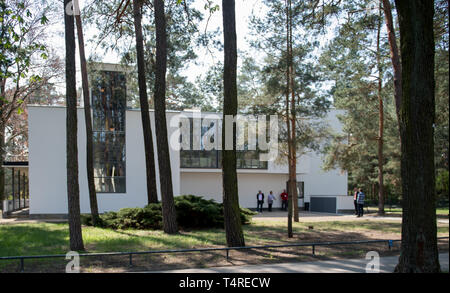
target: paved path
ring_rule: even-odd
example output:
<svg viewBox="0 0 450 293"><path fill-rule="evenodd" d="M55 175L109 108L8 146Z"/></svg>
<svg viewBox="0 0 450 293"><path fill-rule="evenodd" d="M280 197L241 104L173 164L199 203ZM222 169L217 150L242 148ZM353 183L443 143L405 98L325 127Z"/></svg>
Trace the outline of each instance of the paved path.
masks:
<svg viewBox="0 0 450 293"><path fill-rule="evenodd" d="M306 211L301 211L299 214L300 222L313 222L336 221L362 221L366 220L381 221L401 221L403 217L385 216L378 216L375 214L369 214L359 218L352 214L344 214L324 213L310 212ZM287 212L279 211L268 212L267 210L262 213L260 213L252 217L257 221L261 221L282 220L287 218ZM444 224L449 224L449 219L438 219L437 222Z"/></svg>
<svg viewBox="0 0 450 293"><path fill-rule="evenodd" d="M151 271L147 273L366 273L366 267L370 260L362 259L351 259L349 260L337 260L323 261L307 262L287 263L260 265L232 266L208 268L202 269L190 269L161 271ZM381 257L379 269L381 273L392 273L398 261L398 256L391 256L389 257ZM439 255L441 268L442 271L449 271L449 253L442 253Z"/></svg>

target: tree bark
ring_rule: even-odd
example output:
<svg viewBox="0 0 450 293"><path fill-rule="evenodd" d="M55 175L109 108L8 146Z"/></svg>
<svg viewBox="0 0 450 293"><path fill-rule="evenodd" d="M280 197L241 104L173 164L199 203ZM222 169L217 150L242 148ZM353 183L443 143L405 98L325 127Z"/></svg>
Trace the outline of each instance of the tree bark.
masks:
<svg viewBox="0 0 450 293"><path fill-rule="evenodd" d="M89 195L91 214L93 226L98 226L100 221L98 209L97 195L96 194L94 179L94 168L93 135L91 113L90 100L88 76L87 69L84 46L84 41L81 18L79 14L75 14L75 18L77 29L81 69L84 106L85 121L86 139L86 161L88 185Z"/></svg>
<svg viewBox="0 0 450 293"><path fill-rule="evenodd" d="M70 249L74 251L84 250L81 225L80 214L79 186L78 177L78 159L77 136L77 104L76 87L75 46L74 21L74 15L66 13L66 7L71 4L71 0L65 0L64 3L65 43L66 51L66 102L67 106L66 119L66 134L67 184L68 206L68 215L70 242Z"/></svg>
<svg viewBox="0 0 450 293"><path fill-rule="evenodd" d="M149 105L147 92L145 60L142 27L142 11L141 13L142 4L141 0L133 0L133 4L134 24L136 40L137 61L138 73L139 98L140 100L141 116L144 140L145 154L147 191L148 203L158 203L156 177L154 153L153 139L152 132L149 111Z"/></svg>
<svg viewBox="0 0 450 293"><path fill-rule="evenodd" d="M434 10L434 1L424 1L416 0L404 1L396 0L397 13L399 18L402 65L402 95L400 113L401 158L402 193L402 205L403 209L401 254L395 272L439 272L440 268L438 256L437 241L435 190L434 141L435 105L434 52L433 16Z"/></svg>
<svg viewBox="0 0 450 293"><path fill-rule="evenodd" d="M394 80L394 97L396 108L397 118L399 121L399 116L402 94L402 70L399 53L397 45L396 37L393 23L392 10L390 3L390 0L382 0L385 19L388 36L388 40L390 48L390 52L391 60L393 66Z"/></svg>
<svg viewBox="0 0 450 293"><path fill-rule="evenodd" d="M6 89L5 86L6 80L2 78L1 80L0 78L0 159L3 166L3 162L5 159L5 123L3 119L3 109ZM0 210L3 211L3 201L5 198L5 170L1 165L0 168Z"/></svg>
<svg viewBox="0 0 450 293"><path fill-rule="evenodd" d="M382 78L381 53L380 43L381 27L381 6L380 9L380 16L377 29L377 62L378 80L377 93L379 104L379 128L377 140L378 142L378 182L379 186L378 195L378 215L385 215L384 206L384 176L383 172L384 158L383 154L384 134L384 109L382 93Z"/></svg>
<svg viewBox="0 0 450 293"><path fill-rule="evenodd" d="M165 99L166 83L167 49L166 24L164 10L164 0L154 0L156 36L156 61L155 84L154 98L155 110L155 119L157 144L158 160L160 175L160 184L162 203L163 227L164 231L169 234L173 234L178 232L178 227L176 217L176 212L174 203L172 181L169 148L168 142Z"/></svg>
<svg viewBox="0 0 450 293"><path fill-rule="evenodd" d="M223 123L222 140L222 168L223 190L224 219L227 244L230 247L245 246L245 243L240 216L240 212L238 192L238 185L236 169L236 127L233 122L233 150L226 150L226 129L227 123ZM235 10L235 0L223 0L222 3L224 46L224 71L223 75L224 89L223 122L228 114L236 117L238 108L237 97L237 84L236 80L237 74L237 52L236 33Z"/></svg>
<svg viewBox="0 0 450 293"><path fill-rule="evenodd" d="M294 146L291 128L296 126L291 124L292 118L290 117L292 114L292 103L290 103L290 99L291 75L289 55L290 49L290 13L289 4L288 0L285 0L286 14L286 58L287 62L286 75L286 120L287 132L288 154L288 167L289 171L288 190L288 239L293 237L292 221L293 207L293 203L294 193L296 189L296 185L294 188L294 184L296 181L296 176L293 165L293 156L295 155L294 151L295 147Z"/></svg>
<svg viewBox="0 0 450 293"><path fill-rule="evenodd" d="M0 168L0 211L3 212L3 201L5 198L5 170L1 165ZM2 164L2 166L5 159L5 148L4 150L5 144L5 128L2 122L0 122L0 159Z"/></svg>
<svg viewBox="0 0 450 293"><path fill-rule="evenodd" d="M292 124L291 131L292 155L292 169L290 173L291 177L290 179L293 183L292 196L292 201L294 217L294 222L299 222L299 214L298 201L296 169L297 163L297 157L296 134L296 103L294 85L294 75L295 77L293 62L293 53L292 22L292 13L291 0L288 0L288 8L289 12L288 16L289 22L288 38L289 46L289 52L288 56L289 60L290 81L291 99L291 126Z"/></svg>

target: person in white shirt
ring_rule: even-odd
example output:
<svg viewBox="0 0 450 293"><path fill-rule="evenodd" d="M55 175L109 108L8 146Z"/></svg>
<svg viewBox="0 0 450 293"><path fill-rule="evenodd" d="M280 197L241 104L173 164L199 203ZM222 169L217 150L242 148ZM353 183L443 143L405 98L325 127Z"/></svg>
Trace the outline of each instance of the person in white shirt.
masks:
<svg viewBox="0 0 450 293"><path fill-rule="evenodd" d="M275 196L274 196L272 191L271 190L268 196L268 211L271 212L272 210L272 205L274 200L276 200Z"/></svg>

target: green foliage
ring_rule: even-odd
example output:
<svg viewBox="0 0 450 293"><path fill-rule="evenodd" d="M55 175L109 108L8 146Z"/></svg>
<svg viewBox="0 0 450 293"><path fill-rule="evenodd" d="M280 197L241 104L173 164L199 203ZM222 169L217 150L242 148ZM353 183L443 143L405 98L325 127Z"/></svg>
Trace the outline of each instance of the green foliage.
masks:
<svg viewBox="0 0 450 293"><path fill-rule="evenodd" d="M376 190L378 172L377 165L377 141L378 121L376 89L376 50L374 50L376 37L377 9L368 9L372 1L359 0L348 2L338 10L340 22L337 27L335 36L322 53L320 60L325 78L334 82L330 93L333 97L335 107L345 110L345 114L338 117L342 124L345 135L336 135L327 148L327 156L325 162L325 169L337 167L348 171L350 190L355 186L361 186L371 193ZM435 64L436 94L435 154L436 168L448 169L449 129L448 67L448 1L439 0L435 2L435 37L436 41ZM401 197L400 146L398 127L393 98L394 94L392 64L389 58L389 47L382 22L381 57L383 77L382 95L384 104L384 179L386 195L389 201L395 202ZM393 8L394 20L396 15ZM399 35L397 30L397 40Z"/></svg>
<svg viewBox="0 0 450 293"><path fill-rule="evenodd" d="M264 14L253 14L250 18L249 28L252 33L248 39L250 45L257 53L248 54L243 60L239 80L239 102L242 112L252 114L265 114L278 115L283 125L286 117L286 94L288 90L287 72L289 56L287 51L286 10L285 2L274 0L261 1L264 7ZM297 117L295 130L296 132L294 144L297 146L296 153L299 158L304 152L320 150L323 144L323 140L329 135L329 126L324 118L331 105L330 96L323 91L323 80L320 75L320 71L316 61L316 51L319 47L316 33L303 29L307 26L309 9L307 1L292 1L292 35L293 91L295 104L294 109L290 109ZM279 132L279 146L280 160L286 160L288 135L286 127L280 127Z"/></svg>
<svg viewBox="0 0 450 293"><path fill-rule="evenodd" d="M448 170L449 144L449 28L448 1L440 0L435 1L435 18L434 22L435 44L435 80L436 84L435 99L436 108L435 141L435 162L437 168L444 168Z"/></svg>
<svg viewBox="0 0 450 293"><path fill-rule="evenodd" d="M46 56L46 46L34 40L37 38L31 36L37 23L46 24L48 20L45 15L46 9L42 9L42 13L35 16L31 13L31 9L30 5L23 2L0 0L0 25L1 29L0 46L0 80L11 78L14 82L18 82L21 78L25 78L30 68L31 60L32 56L36 53L41 53L41 56Z"/></svg>
<svg viewBox="0 0 450 293"><path fill-rule="evenodd" d="M343 127L343 135L335 135L326 148L325 169L339 168L348 172L350 189L356 186L364 188L371 196L375 196L378 182L378 145L379 123L378 74L382 75L381 96L383 102L384 123L383 170L385 190L397 195L400 193L400 142L395 108L392 67L389 55L389 45L384 35L384 19L377 9L370 9L371 1L359 0L347 3L348 7L341 7L340 16L345 20L337 28L335 37L325 48L320 59L324 77L332 82L331 94L336 108L344 110L338 117ZM377 63L377 39L378 25L381 29L379 67Z"/></svg>
<svg viewBox="0 0 450 293"><path fill-rule="evenodd" d="M224 224L223 205L212 200L206 200L201 197L192 195L179 196L174 198L177 215L177 221L179 226L186 229L195 228L223 228ZM121 209L117 212L108 212L100 215L101 221L100 225L105 228L120 229L146 229L157 230L162 229L162 215L161 202L154 204L150 204L143 208L125 208ZM255 213L247 209L241 209L241 220L242 224L249 224L252 217ZM82 224L91 226L92 223L90 215L82 215Z"/></svg>
<svg viewBox="0 0 450 293"><path fill-rule="evenodd" d="M190 63L197 58L197 48L210 39L210 35L199 31L200 23L203 19L204 15L194 7L192 0L165 1L166 26L167 34L167 66L166 89L166 109L171 110L181 110L186 108L199 107L204 108L204 97L196 85L190 82L181 73ZM98 29L98 34L91 41L106 50L114 50L121 58L121 63L131 67L136 66L135 32L134 31L132 5L121 7L122 0L111 0L109 1L99 1L92 5L87 6L83 12L87 23L94 26ZM142 27L144 39L144 45L147 87L153 90L155 81L156 51L155 53L156 41L153 5L143 0L142 13ZM137 69L135 68L128 77L131 85L130 100L134 107L140 107L138 100L136 75ZM217 9L213 6L207 9L212 13ZM119 20L116 14L124 9ZM208 7L214 4L210 3ZM211 110L207 108L203 110Z"/></svg>

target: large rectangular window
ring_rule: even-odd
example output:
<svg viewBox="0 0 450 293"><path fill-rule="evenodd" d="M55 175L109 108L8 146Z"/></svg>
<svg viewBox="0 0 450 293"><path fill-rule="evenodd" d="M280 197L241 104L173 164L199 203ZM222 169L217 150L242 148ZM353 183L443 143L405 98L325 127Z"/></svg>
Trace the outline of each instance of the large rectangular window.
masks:
<svg viewBox="0 0 450 293"><path fill-rule="evenodd" d="M101 71L96 74L93 80L92 91L93 127L94 161L94 176L96 191L100 193L126 193L126 170L125 133L126 93L126 79L124 74L120 72L108 71Z"/></svg>
<svg viewBox="0 0 450 293"><path fill-rule="evenodd" d="M181 168L222 168L221 161L221 151L216 149L210 150L205 150L203 144L202 140L200 144L200 150L193 150L193 140L195 139L193 133L193 121L190 117L190 133L188 134L183 133L182 135L189 135L190 149L180 151ZM261 152L256 150L244 150L236 152L237 168L240 169L267 169L268 165L266 161L260 161L259 156ZM201 136L215 127L214 123L207 123L208 126L202 126L201 131ZM217 125L221 125L218 122ZM213 142L213 138L211 142Z"/></svg>

